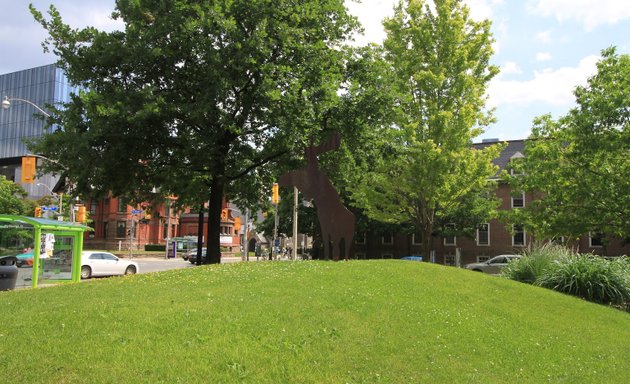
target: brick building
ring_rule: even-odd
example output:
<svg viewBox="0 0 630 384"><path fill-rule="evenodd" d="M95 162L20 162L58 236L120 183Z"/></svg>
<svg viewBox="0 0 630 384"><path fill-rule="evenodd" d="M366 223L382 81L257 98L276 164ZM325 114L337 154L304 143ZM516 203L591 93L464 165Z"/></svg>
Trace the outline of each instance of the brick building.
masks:
<svg viewBox="0 0 630 384"><path fill-rule="evenodd" d="M506 224L494 218L487 223L481 223L474 239L462 237L454 237L448 238L438 237L434 238L435 262L447 265L455 265L458 252L460 264L484 261L499 254L511 254L518 253L536 240L520 226L513 226L507 229ZM351 253L356 258L398 258L410 255L421 255L422 249L422 240L416 235L412 235L389 233L358 233L355 238ZM590 234L568 242L568 246L582 253L591 253L610 256L630 254L630 245L622 239L613 239L604 245L600 234ZM499 183L496 190L496 195L501 201L500 210L520 209L525 207L536 197L531 194L514 193L509 185L505 183ZM524 156L525 140L506 141L506 146L498 158L493 161L499 168L499 172L509 170L509 163ZM496 140L473 145L477 148L483 148L496 143ZM564 243L566 239L555 239ZM430 259L425 256L424 261Z"/></svg>
<svg viewBox="0 0 630 384"><path fill-rule="evenodd" d="M149 207L138 206L133 208L123 199L115 197L108 197L87 204L92 231L85 234L84 245L86 249L113 249L132 250L144 249L145 244L165 244L167 239L188 236L197 236L198 226L198 214L187 209L183 212L177 212L173 209L169 209L169 200ZM221 245L231 250L238 250L240 246L240 238L235 227L236 218L233 207L225 201L223 205L225 214L221 222ZM207 231L208 218L205 214L202 231L204 238Z"/></svg>

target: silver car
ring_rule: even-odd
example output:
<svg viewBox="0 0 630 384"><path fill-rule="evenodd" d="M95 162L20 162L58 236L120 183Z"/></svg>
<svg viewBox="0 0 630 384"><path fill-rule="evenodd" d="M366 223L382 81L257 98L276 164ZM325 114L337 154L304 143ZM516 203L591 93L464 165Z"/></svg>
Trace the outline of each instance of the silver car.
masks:
<svg viewBox="0 0 630 384"><path fill-rule="evenodd" d="M521 257L517 255L505 254L507 255L499 255L492 258L486 261L477 263L466 264L464 267L467 269L474 271L483 272L489 274L499 274L502 268L506 266L510 262L516 260Z"/></svg>
<svg viewBox="0 0 630 384"><path fill-rule="evenodd" d="M99 251L83 251L81 259L81 279L87 279L94 276L108 276L134 274L139 271L137 262L121 259L109 252Z"/></svg>

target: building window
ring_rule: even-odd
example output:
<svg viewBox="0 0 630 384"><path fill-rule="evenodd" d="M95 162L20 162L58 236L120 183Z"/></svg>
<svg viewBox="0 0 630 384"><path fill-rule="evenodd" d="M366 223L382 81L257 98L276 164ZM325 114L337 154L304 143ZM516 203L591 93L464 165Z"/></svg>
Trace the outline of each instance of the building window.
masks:
<svg viewBox="0 0 630 384"><path fill-rule="evenodd" d="M511 175L523 175L523 173L522 169L519 170L522 166L523 159L526 157L521 153L517 151L510 158L510 162L509 166Z"/></svg>
<svg viewBox="0 0 630 384"><path fill-rule="evenodd" d="M118 199L118 205L117 212L122 213L127 213L127 201L123 198L122 197Z"/></svg>
<svg viewBox="0 0 630 384"><path fill-rule="evenodd" d="M456 236L452 235L448 235L444 236L444 245L447 246L455 246L456 244ZM454 224L447 224L446 227L447 230L454 230Z"/></svg>
<svg viewBox="0 0 630 384"><path fill-rule="evenodd" d="M456 265L455 264L455 256L453 255L445 255L445 262L444 260L445 265L452 266Z"/></svg>
<svg viewBox="0 0 630 384"><path fill-rule="evenodd" d="M422 236L420 232L417 232L412 235L412 245L422 245Z"/></svg>
<svg viewBox="0 0 630 384"><path fill-rule="evenodd" d="M116 238L125 238L126 236L126 227L127 229L126 221L120 220L121 221L117 221L116 232Z"/></svg>
<svg viewBox="0 0 630 384"><path fill-rule="evenodd" d="M603 234L599 232L594 232L596 233L589 233L589 246L594 248L603 247Z"/></svg>
<svg viewBox="0 0 630 384"><path fill-rule="evenodd" d="M358 235L355 237L355 244L359 244L363 245L366 244L366 234L364 233L360 234L356 234Z"/></svg>
<svg viewBox="0 0 630 384"><path fill-rule="evenodd" d="M524 229L522 225L513 225L513 229L512 244L514 246L524 246L526 241L526 234Z"/></svg>
<svg viewBox="0 0 630 384"><path fill-rule="evenodd" d="M521 194L511 196L512 204L512 208L521 208L525 207L525 196L524 192L519 193Z"/></svg>
<svg viewBox="0 0 630 384"><path fill-rule="evenodd" d="M366 254L362 252L355 252L354 257L356 259L366 259Z"/></svg>
<svg viewBox="0 0 630 384"><path fill-rule="evenodd" d="M382 236L382 244L385 245L393 245L393 236L390 232L389 234L385 235Z"/></svg>
<svg viewBox="0 0 630 384"><path fill-rule="evenodd" d="M490 245L489 236L489 223L484 223L479 226L477 230L477 245L480 246L486 246Z"/></svg>
<svg viewBox="0 0 630 384"><path fill-rule="evenodd" d="M561 245L566 245L566 240L564 236L556 236L558 237L554 237L551 241L552 244Z"/></svg>

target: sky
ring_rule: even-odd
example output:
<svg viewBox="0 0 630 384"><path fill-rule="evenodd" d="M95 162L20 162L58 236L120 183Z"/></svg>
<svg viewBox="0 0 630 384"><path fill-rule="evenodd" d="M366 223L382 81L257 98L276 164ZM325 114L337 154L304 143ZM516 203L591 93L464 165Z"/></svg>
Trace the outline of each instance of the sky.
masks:
<svg viewBox="0 0 630 384"><path fill-rule="evenodd" d="M555 118L565 115L574 105L573 89L577 86L586 84L588 78L596 73L596 66L601 50L616 45L619 54L630 53L630 0L465 0L474 19L491 19L495 53L491 62L502 70L489 85L487 107L493 108L496 119L476 141L483 139L517 140L526 138L531 132L532 120L537 116L549 113ZM104 30L122 29L122 24L109 18L116 2L110 0L0 0L0 75L55 62L53 54L44 54L41 44L46 37L45 31L34 20L28 9L29 1L40 11L46 11L50 4L54 4L67 24L76 28L91 26ZM346 0L346 4L351 13L358 17L365 29L365 35L356 37L354 44L381 43L385 36L381 22L383 18L393 14L393 7L397 0L362 0L360 4Z"/></svg>

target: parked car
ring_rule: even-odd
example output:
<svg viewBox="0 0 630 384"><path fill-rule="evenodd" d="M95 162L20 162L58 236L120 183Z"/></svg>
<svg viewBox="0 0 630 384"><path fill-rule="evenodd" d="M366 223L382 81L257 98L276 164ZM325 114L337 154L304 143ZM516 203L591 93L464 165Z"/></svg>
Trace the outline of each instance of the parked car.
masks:
<svg viewBox="0 0 630 384"><path fill-rule="evenodd" d="M516 260L521 257L517 255L506 254L496 256L486 261L477 263L466 264L464 267L467 269L474 271L483 272L489 274L499 274L502 268L506 266L510 262Z"/></svg>
<svg viewBox="0 0 630 384"><path fill-rule="evenodd" d="M96 276L108 276L134 274L138 272L139 268L137 263L133 261L118 258L118 257L108 252L98 251L83 251L81 259L81 279L87 279Z"/></svg>
<svg viewBox="0 0 630 384"><path fill-rule="evenodd" d="M33 258L34 256L33 251L28 251L30 252L23 253L16 255L17 261L17 267L32 267L33 263Z"/></svg>
<svg viewBox="0 0 630 384"><path fill-rule="evenodd" d="M189 260L192 264L196 264L197 260L197 249L194 249L190 251L184 256L184 260ZM206 247L202 248L202 253L201 257L202 263L205 261L206 255Z"/></svg>

